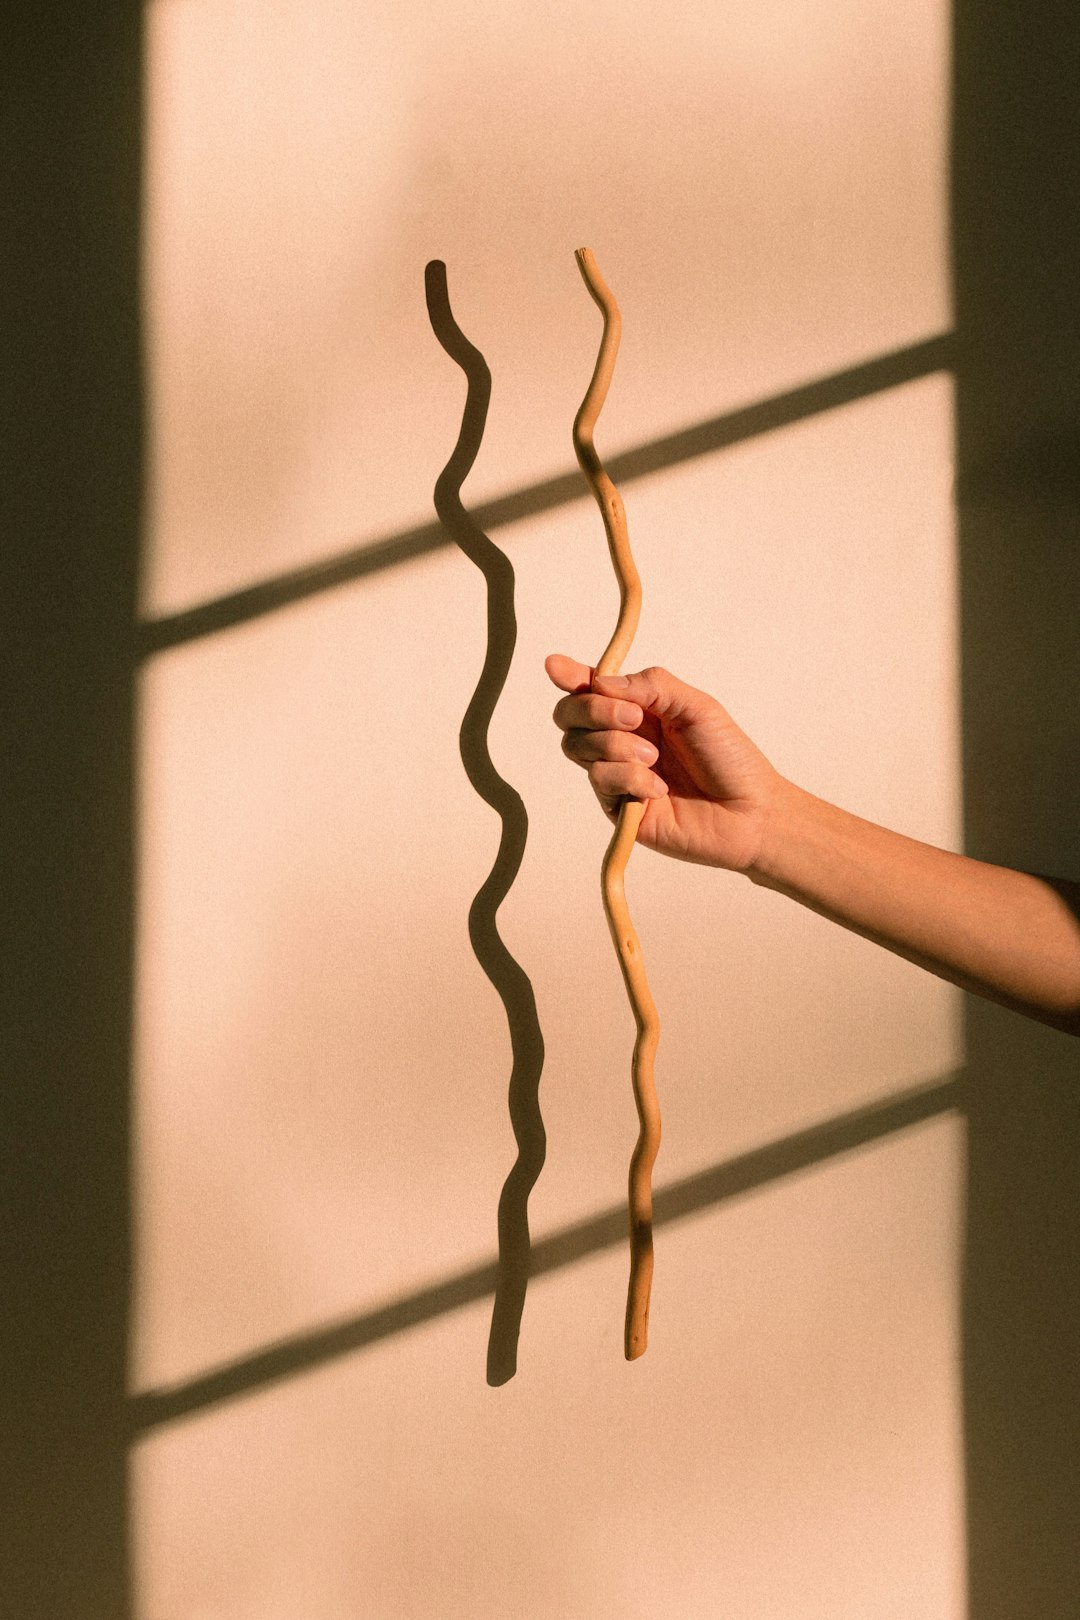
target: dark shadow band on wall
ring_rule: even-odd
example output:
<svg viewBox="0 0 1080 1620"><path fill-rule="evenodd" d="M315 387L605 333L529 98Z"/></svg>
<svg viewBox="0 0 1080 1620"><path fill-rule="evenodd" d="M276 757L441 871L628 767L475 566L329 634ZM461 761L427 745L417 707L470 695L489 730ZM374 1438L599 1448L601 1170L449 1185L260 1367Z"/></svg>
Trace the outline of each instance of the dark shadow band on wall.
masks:
<svg viewBox="0 0 1080 1620"><path fill-rule="evenodd" d="M943 333L610 456L605 463L611 477L619 485L657 473L951 368L956 350L951 333ZM137 656L143 658L256 619L329 590L432 553L448 543L442 524L420 525L142 625L137 634ZM577 468L474 506L472 520L485 531L504 526L591 498Z"/></svg>
<svg viewBox="0 0 1080 1620"><path fill-rule="evenodd" d="M492 1260L363 1315L277 1343L176 1386L148 1390L132 1398L129 1423L135 1439L167 1423L199 1415L223 1402L247 1396L486 1299L496 1287L498 1267ZM873 1145L914 1126L964 1108L966 1097L965 1075L960 1071L795 1133L657 1189L654 1198L654 1226L662 1227L711 1209L847 1154ZM607 1250L626 1246L626 1205L622 1203L534 1242L532 1252L532 1277L551 1274Z"/></svg>
<svg viewBox="0 0 1080 1620"><path fill-rule="evenodd" d="M4 1286L0 1334L0 1611L13 1620L126 1620L130 1616L127 1361L130 1253L129 1174L129 1058L132 989L134 702L131 650L141 518L142 422L139 298L144 6L127 0L12 8L4 32L4 93L0 105L4 174L0 317L5 339L0 411L0 761L0 839L4 868L0 929L0 1268Z"/></svg>
<svg viewBox="0 0 1080 1620"><path fill-rule="evenodd" d="M447 354L461 367L467 380L467 394L457 445L435 485L434 505L448 536L484 574L487 590L487 643L483 667L460 730L461 759L472 787L500 815L501 835L494 866L475 897L469 913L469 933L475 956L504 1003L513 1056L507 1104L518 1153L500 1195L497 1219L499 1257L487 1357L487 1382L499 1386L515 1376L519 1335L530 1270L529 1198L546 1158L546 1135L538 1096L545 1051L531 981L498 935L497 913L519 871L526 844L528 820L521 796L499 775L491 759L487 733L509 673L517 634L512 563L472 520L461 502L461 489L482 443L490 395L490 373L482 355L465 337L452 315L444 263L432 260L425 269L426 303L433 331Z"/></svg>
<svg viewBox="0 0 1080 1620"><path fill-rule="evenodd" d="M1080 880L1080 113L1080 10L1073 0L1044 0L1030 8L990 0L954 0L952 218L957 330L957 462L965 840L969 854L1003 864ZM962 1285L970 1620L1074 1620L1080 1607L1080 1042L973 998L966 998L966 1047L970 1066L966 1241Z"/></svg>

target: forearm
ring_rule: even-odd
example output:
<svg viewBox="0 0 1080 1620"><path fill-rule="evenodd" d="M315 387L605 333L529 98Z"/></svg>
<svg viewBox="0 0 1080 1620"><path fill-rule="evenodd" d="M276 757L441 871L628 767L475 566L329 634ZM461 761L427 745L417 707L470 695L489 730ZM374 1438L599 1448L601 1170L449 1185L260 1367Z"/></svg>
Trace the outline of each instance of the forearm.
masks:
<svg viewBox="0 0 1080 1620"><path fill-rule="evenodd" d="M1080 925L1072 909L1052 885L1035 876L956 855L878 827L782 781L771 804L759 857L750 875L754 881L778 891L950 981L1062 1029L1080 1034Z"/></svg>

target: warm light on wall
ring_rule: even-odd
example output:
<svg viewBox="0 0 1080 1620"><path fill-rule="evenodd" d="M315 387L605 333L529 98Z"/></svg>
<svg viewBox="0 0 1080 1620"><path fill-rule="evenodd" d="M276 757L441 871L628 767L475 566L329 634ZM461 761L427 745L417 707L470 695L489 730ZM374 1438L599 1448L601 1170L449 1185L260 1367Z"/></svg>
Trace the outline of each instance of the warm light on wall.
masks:
<svg viewBox="0 0 1080 1620"><path fill-rule="evenodd" d="M470 948L465 919L499 842L498 819L467 784L456 737L486 649L484 581L447 545L408 554L462 420L463 384L429 329L422 269L435 256L451 267L455 313L492 368L489 425L465 501L510 500L573 471L568 434L597 334L569 252L588 239L617 285L626 325L618 384L597 435L606 463L686 431L684 450L620 479L647 596L633 662L664 662L718 695L784 771L852 809L943 845L959 839L949 349L944 253L945 16L942 7L770 5L750 11L435 7L418 16L342 5L156 4L151 7L148 291L153 429L152 552L145 618L212 606L143 663L138 1078L137 1544L147 1620L222 1612L243 1620L692 1615L779 1620L959 1620L962 1597L956 1363L957 1123L946 1115L959 1048L955 991L767 893L641 853L627 881L664 1023L663 1269L650 1356L629 1371L620 1360L624 1241L610 1236L636 1126L626 1086L626 1010L599 909L595 878L608 828L557 749L545 653L595 654L613 623L614 587L584 490L502 518L497 539L515 568L519 645L491 727L491 758L527 806L530 841L498 926L533 985L548 1055L540 1097L550 1154L530 1203L539 1269L526 1297L518 1375L497 1392L484 1383L498 1196L512 1158L507 1021ZM332 574L331 560L386 542L378 564ZM212 632L213 604L251 586L256 595ZM633 1528L653 1526L647 1567Z"/></svg>

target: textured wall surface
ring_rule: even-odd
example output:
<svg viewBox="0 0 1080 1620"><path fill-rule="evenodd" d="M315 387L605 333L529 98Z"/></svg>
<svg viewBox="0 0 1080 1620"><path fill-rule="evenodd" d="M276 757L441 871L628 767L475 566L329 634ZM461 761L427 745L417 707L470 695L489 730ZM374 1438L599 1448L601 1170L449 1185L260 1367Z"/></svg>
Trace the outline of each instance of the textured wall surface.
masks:
<svg viewBox="0 0 1080 1620"><path fill-rule="evenodd" d="M456 736L485 654L484 581L449 544L269 606L272 582L432 523L431 490L458 434L465 384L433 335L424 304L424 262L445 259L454 314L492 369L492 409L467 501L509 496L573 469L569 427L591 370L600 324L572 260L589 244L623 306L624 343L597 444L610 457L947 333L947 14L937 1L765 0L753 6L431 4L420 14L376 0L153 0L148 12L147 300L151 459L144 618L179 626L141 670L136 1043L135 1548L139 1620L637 1620L960 1620L964 1599L957 1358L961 1127L947 1111L855 1146L839 1130L797 1170L781 1149L750 1191L713 1194L659 1228L650 1352L630 1367L621 1359L625 1250L582 1241L529 1286L515 1379L491 1389L484 1377L490 1298L441 1287L494 1261L498 1196L512 1159L507 1021L469 946L466 913L495 856L499 822L465 780ZM960 826L952 389L945 372L917 376L622 484L646 605L629 668L659 661L718 696L783 771L815 792L915 836L957 848ZM660 1189L941 1080L963 1062L957 992L742 880L636 852L627 883L662 1019ZM597 873L608 827L557 745L543 655L599 656L617 608L600 520L582 495L490 529L516 569L519 646L490 734L493 759L527 804L530 841L499 924L533 986L548 1053L540 1093L549 1153L529 1207L538 1244L619 1208L636 1124L627 1080L632 1028L599 905ZM193 610L262 585L267 606L213 631Z"/></svg>

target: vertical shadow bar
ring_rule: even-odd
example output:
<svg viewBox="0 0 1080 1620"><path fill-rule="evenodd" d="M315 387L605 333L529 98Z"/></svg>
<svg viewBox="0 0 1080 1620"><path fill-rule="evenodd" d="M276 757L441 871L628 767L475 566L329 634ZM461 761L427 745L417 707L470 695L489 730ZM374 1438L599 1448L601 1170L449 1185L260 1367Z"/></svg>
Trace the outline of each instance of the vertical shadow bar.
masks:
<svg viewBox="0 0 1080 1620"><path fill-rule="evenodd" d="M512 1064L507 1103L518 1153L502 1187L497 1216L499 1256L487 1356L487 1381L493 1388L508 1382L516 1373L518 1343L530 1271L531 1244L527 1203L545 1160L546 1138L538 1094L545 1052L531 980L501 940L496 916L519 871L527 840L528 818L521 796L500 776L489 754L489 725L508 676L516 640L513 568L508 558L477 525L461 503L461 487L480 449L490 396L490 373L484 358L457 325L450 306L445 263L433 259L425 268L425 295L432 328L444 350L465 371L468 389L457 445L436 483L434 504L445 531L485 576L487 601L487 645L482 671L460 729L461 762L474 789L500 816L501 834L495 863L469 909L469 933L475 956L502 1000L511 1040Z"/></svg>
<svg viewBox="0 0 1080 1620"><path fill-rule="evenodd" d="M976 857L1080 879L1080 113L1080 11L1071 0L1050 0L1031 8L980 0L955 0L953 222L959 353L957 407L963 721L967 848ZM968 1006L969 1183L963 1307L970 1610L973 1620L1068 1620L1080 1608L1080 1043L973 999Z"/></svg>
<svg viewBox="0 0 1080 1620"><path fill-rule="evenodd" d="M4 220L0 287L4 341L0 564L0 679L2 683L0 834L4 871L0 926L0 1241L3 1263L0 1608L21 1620L123 1620L130 1612L124 1406L129 1272L128 1144L132 918L132 638L141 495L141 402L138 285L141 143L141 10L127 0L89 6L47 3L19 9L5 30L3 124Z"/></svg>

